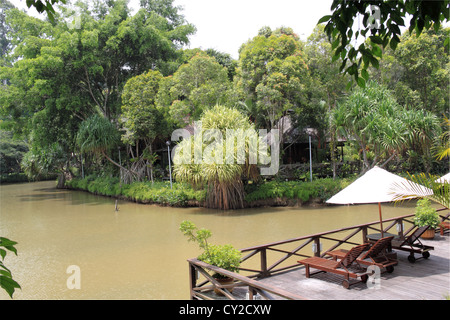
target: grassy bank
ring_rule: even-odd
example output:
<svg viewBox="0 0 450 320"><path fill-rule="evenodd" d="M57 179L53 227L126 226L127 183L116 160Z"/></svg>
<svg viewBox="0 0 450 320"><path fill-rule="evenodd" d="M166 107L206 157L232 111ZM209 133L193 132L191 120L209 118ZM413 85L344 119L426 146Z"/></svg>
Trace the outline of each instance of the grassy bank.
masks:
<svg viewBox="0 0 450 320"><path fill-rule="evenodd" d="M1 174L0 177L0 184L4 184L21 183L25 182L42 181L55 180L57 177L57 175L51 174L42 176L37 179L32 179L28 177L25 173L10 173L8 174Z"/></svg>
<svg viewBox="0 0 450 320"><path fill-rule="evenodd" d="M254 203L262 200L273 199L282 199L286 201L292 200L297 203L324 202L351 183L351 181L347 179L337 179L327 178L325 179L319 179L311 182L295 181L274 181L266 182L262 184L253 186L249 184L246 189L247 193L245 200L249 203Z"/></svg>
<svg viewBox="0 0 450 320"><path fill-rule="evenodd" d="M173 190L168 182L137 182L130 184L120 184L119 178L110 178L90 176L83 179L76 178L66 182L66 186L71 189L87 191L94 194L113 197L146 204L155 204L182 207L195 206L201 206L205 198L206 194L206 190L194 190L189 185L178 183L173 183ZM351 180L343 179L320 179L312 182L290 181L286 182L274 181L266 182L259 184L250 184L246 185L246 206L250 207L280 205L300 205L311 202L324 202L349 184Z"/></svg>
<svg viewBox="0 0 450 320"><path fill-rule="evenodd" d="M183 207L192 206L199 206L203 201L205 197L205 192L193 190L190 186L178 183L173 183L173 189L170 188L170 183L168 182L137 182L130 184L121 184L118 178L109 178L89 176L85 178L76 178L66 182L66 186L71 189L87 191L98 195L109 196L146 204L156 204Z"/></svg>

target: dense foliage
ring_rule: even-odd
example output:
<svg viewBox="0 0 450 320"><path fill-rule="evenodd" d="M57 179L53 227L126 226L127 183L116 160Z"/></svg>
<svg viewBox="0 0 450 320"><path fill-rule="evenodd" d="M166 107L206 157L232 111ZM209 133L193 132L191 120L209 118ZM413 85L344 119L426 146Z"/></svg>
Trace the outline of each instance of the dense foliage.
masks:
<svg viewBox="0 0 450 320"><path fill-rule="evenodd" d="M448 1L411 3L400 1L395 4L381 1L369 2L379 6L384 24L373 30L367 2L332 2L332 15L323 18L305 42L291 29L262 27L255 36L241 46L238 60L213 49L183 49L196 29L183 16L173 0L141 0L139 11L132 13L125 0L68 3L53 1L27 1L28 5L51 14L49 21L33 18L7 1L1 3L0 125L2 132L1 172L10 175L25 173L32 179L45 175L58 175L60 188L67 179L97 175L117 177L124 186L151 181L156 187L158 178L168 177L167 145L175 128L194 128L194 122L208 117L226 120L219 129L236 128L240 122L230 114L236 111L255 129L279 129L280 161L292 145L306 143L308 138L305 128L312 128L313 162L329 163L335 179L339 160L350 159L361 162L362 172L375 165L384 166L395 164L403 171L443 173L448 146L448 98L449 80L448 29L442 29L442 22L448 19ZM240 208L247 195L244 186L249 173L254 177L259 176L255 166L175 166L175 178L192 184L194 188L205 189L207 206L221 208ZM397 28L406 23L405 16L415 10L409 30L401 34ZM363 18L362 29L354 33L351 20L359 14ZM287 197L308 198L296 189L287 192ZM366 37L358 48L351 48L352 38ZM345 146L338 150L338 140L345 140ZM353 76L360 88L349 81Z"/></svg>
<svg viewBox="0 0 450 320"><path fill-rule="evenodd" d="M141 203L167 205L183 207L189 206L189 201L193 201L193 205L199 205L205 200L205 191L201 190L194 190L189 186L184 184L178 183L173 184L173 190L168 182L136 182L129 184L122 184L118 178L114 178L91 176L84 178L75 178L66 182L67 186L76 190L81 190L100 195L122 198L127 200Z"/></svg>
<svg viewBox="0 0 450 320"><path fill-rule="evenodd" d="M239 269L241 261L241 252L230 244L218 245L211 244L207 241L212 235L211 231L203 228L199 229L190 221L183 221L180 226L180 230L188 239L188 241L196 242L203 251L198 257L199 260L204 262L232 272L239 272ZM227 277L216 273L212 275L216 278L225 278Z"/></svg>
<svg viewBox="0 0 450 320"><path fill-rule="evenodd" d="M332 43L334 52L333 59L341 59L342 63L340 69L354 77L358 84L363 87L369 76L367 69L371 66L378 68L380 60L383 56L383 49L390 48L395 50L401 41L401 27L408 27L410 34L414 31L418 34L432 28L437 32L443 23L449 20L450 10L450 1L446 0L440 1L410 1L406 0L392 1L346 1L334 0L331 6L332 14L322 17L318 22L326 22L325 30ZM354 44L360 35L369 40L356 47ZM354 22L360 19L362 26L355 32L353 26ZM448 48L448 39L445 44Z"/></svg>
<svg viewBox="0 0 450 320"><path fill-rule="evenodd" d="M245 188L247 189L246 201L250 202L254 201L272 199L283 198L295 200L299 200L303 203L306 203L315 200L322 202L327 200L350 184L351 180L347 179L334 179L328 178L326 179L319 179L312 182L290 181L272 181L254 185L249 185Z"/></svg>

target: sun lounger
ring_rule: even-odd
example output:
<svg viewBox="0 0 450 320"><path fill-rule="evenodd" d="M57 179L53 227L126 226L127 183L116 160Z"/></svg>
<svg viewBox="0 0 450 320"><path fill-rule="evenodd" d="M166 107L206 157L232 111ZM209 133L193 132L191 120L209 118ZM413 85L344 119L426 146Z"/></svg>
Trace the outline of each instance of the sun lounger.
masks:
<svg viewBox="0 0 450 320"><path fill-rule="evenodd" d="M348 289L350 285L349 278L355 278L353 279L361 278L361 282L366 282L369 276L365 273L365 269L363 272L356 272L348 270L350 267L361 254L365 249L366 251L370 244L363 244L354 247L347 252L339 261L318 257L313 257L297 261L301 264L305 265L306 278L309 278L311 274L319 273L317 272L313 273L310 272L310 268L321 270L319 272L326 272L342 275L346 278L342 282L343 287Z"/></svg>
<svg viewBox="0 0 450 320"><path fill-rule="evenodd" d="M392 241L394 237L391 236L380 239L371 245L368 251L364 252L356 259L356 263L367 266L374 265L380 268L386 268L386 271L390 273L394 271L394 266L398 264L398 261L387 254L386 249L390 246ZM338 249L338 250L327 252L327 256L328 255L332 256L335 260L343 258L348 251L344 249Z"/></svg>
<svg viewBox="0 0 450 320"><path fill-rule="evenodd" d="M364 253L359 257L358 256L357 262L364 265L373 265L378 266L381 270L381 268L385 268L388 273L394 272L394 266L398 264L398 261L390 256L386 250L391 247L391 244L394 237L390 236L386 237L380 239L373 244L368 251Z"/></svg>
<svg viewBox="0 0 450 320"><path fill-rule="evenodd" d="M429 250L434 250L434 247L425 245L420 241L420 236L428 229L428 226L418 227L409 236L403 237L398 237L394 238L391 244L393 249L395 249L410 252L408 259L412 264L417 260L414 255L415 253L422 254L422 258L428 259L430 256Z"/></svg>

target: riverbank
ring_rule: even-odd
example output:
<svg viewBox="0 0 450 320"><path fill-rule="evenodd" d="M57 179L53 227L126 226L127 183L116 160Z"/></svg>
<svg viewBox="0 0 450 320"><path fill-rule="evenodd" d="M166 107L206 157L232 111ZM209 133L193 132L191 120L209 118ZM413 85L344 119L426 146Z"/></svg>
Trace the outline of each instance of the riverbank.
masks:
<svg viewBox="0 0 450 320"><path fill-rule="evenodd" d="M47 175L43 176L39 179L32 179L28 177L25 173L11 173L7 174L1 174L0 177L0 184L22 183L25 182L46 181L52 180L56 179L57 175Z"/></svg>
<svg viewBox="0 0 450 320"><path fill-rule="evenodd" d="M121 184L118 178L111 178L90 176L85 178L75 178L66 182L65 186L69 189L89 192L96 195L100 195L143 204L156 204L165 206L182 207L202 207L206 196L206 190L194 190L190 185L175 182L171 189L169 181L159 182L135 182L131 184ZM352 182L348 179L336 179L327 178L316 180L312 182L294 181L275 181L263 182L258 184L250 183L245 186L246 195L244 205L249 208L272 206L292 206L315 205L322 204L333 195L341 190Z"/></svg>

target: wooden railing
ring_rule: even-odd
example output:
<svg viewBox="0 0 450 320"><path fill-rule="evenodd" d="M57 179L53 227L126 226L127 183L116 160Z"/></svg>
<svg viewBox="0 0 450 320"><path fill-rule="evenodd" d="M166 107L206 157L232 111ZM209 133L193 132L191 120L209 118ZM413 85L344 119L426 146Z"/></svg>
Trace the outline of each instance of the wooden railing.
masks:
<svg viewBox="0 0 450 320"><path fill-rule="evenodd" d="M215 300L221 297L225 299L236 300L254 300L257 296L265 300L272 300L276 297L292 300L305 300L305 298L276 287L271 286L233 272L210 265L196 259L189 259L190 294L191 299L211 300ZM221 284L218 279L212 276L208 271L222 275L233 279L233 284ZM214 289L217 290L219 295L211 293ZM204 277L205 281L199 283L200 277ZM244 288L242 291L236 288Z"/></svg>
<svg viewBox="0 0 450 320"><path fill-rule="evenodd" d="M215 287L225 299L253 299L257 292L262 299L273 299L277 297L287 299L305 299L305 298L263 283L252 278L260 279L293 269L302 267L297 261L301 259L313 256L325 256L327 252L342 246L352 246L367 242L367 236L372 230L380 234L380 221L358 225L272 243L246 248L241 250L244 256L241 261L240 275L205 263L195 259L188 260L190 271L190 291L191 299L217 299L217 296L210 293ZM415 228L413 220L414 214L383 220L383 232L407 237ZM208 271L220 274L235 279L232 284L222 285ZM442 209L438 212L447 211L446 215L440 215L442 221L449 220L448 209ZM246 288L231 292L230 288L242 288ZM326 243L328 248L323 248ZM200 278L204 279L200 283Z"/></svg>

